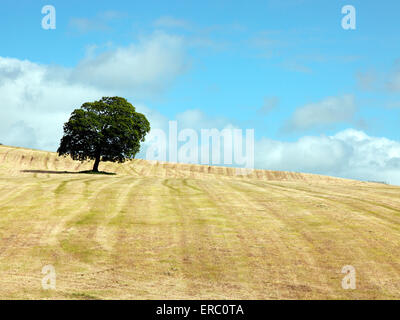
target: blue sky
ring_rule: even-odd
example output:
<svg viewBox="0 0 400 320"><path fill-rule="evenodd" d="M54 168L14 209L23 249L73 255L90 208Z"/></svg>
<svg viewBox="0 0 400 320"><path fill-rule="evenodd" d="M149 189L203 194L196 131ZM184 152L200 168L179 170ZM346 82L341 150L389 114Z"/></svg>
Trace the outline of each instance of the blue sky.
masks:
<svg viewBox="0 0 400 320"><path fill-rule="evenodd" d="M124 96L151 119L153 126L165 127L168 120L178 119L183 126L222 127L254 128L256 141L256 168L311 172L367 180L383 180L400 185L400 46L399 1L268 0L260 1L46 1L16 1L3 0L1 13L0 88L1 104L0 139L2 143L55 151L62 133L62 123L66 121L71 111L87 101L113 94ZM56 8L56 30L45 30L41 28L42 7L49 4ZM341 25L343 5L353 5L356 10L356 30L344 30Z"/></svg>

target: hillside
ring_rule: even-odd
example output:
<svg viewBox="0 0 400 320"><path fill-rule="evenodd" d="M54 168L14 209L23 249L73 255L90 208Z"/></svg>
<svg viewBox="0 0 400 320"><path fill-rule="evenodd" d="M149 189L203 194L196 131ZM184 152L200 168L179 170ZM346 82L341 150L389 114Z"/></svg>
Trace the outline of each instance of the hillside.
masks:
<svg viewBox="0 0 400 320"><path fill-rule="evenodd" d="M101 163L99 168L118 175L100 175L78 174L74 172L91 169L91 163L81 163L57 157L55 153L0 146L0 298L127 299L373 299L381 298L400 299L400 187L306 174L257 170L248 175L240 175L232 168L152 162L137 159L123 164ZM42 267L49 264L55 267L57 274L57 290L41 290ZM342 268L347 264L356 268L357 290L342 290Z"/></svg>

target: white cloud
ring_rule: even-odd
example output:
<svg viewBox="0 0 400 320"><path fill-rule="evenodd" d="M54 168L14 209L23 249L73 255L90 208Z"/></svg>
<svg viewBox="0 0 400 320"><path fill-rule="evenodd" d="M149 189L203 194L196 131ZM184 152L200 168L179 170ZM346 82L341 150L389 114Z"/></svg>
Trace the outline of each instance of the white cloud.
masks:
<svg viewBox="0 0 400 320"><path fill-rule="evenodd" d="M108 50L96 56L90 56L80 62L71 74L71 81L78 82L104 89L114 89L120 92L128 92L136 96L140 95L153 94L157 92L162 92L166 87L172 83L175 78L186 71L188 67L184 50L183 38L160 32L156 32L150 38L141 38L138 44L133 44L127 47L123 47L112 50Z"/></svg>
<svg viewBox="0 0 400 320"><path fill-rule="evenodd" d="M73 109L78 108L85 102L99 99L103 96L123 95L140 99L147 94L156 95L164 91L185 68L185 56L181 39L164 33L157 33L146 39L142 38L138 44L112 50L106 47L107 51L97 56L92 54L86 58L74 68L65 68L61 66L53 66L43 65L24 60L0 57L0 94L1 98L0 121L0 143L50 150L55 150L62 135L63 124L68 118Z"/></svg>
<svg viewBox="0 0 400 320"><path fill-rule="evenodd" d="M400 185L400 142L395 141L385 138L368 136L364 132L352 129L348 129L338 133L333 136L306 136L301 138L295 142L284 142L267 139L262 139L256 143L256 167L267 169L314 173L370 181L383 181L394 184Z"/></svg>
<svg viewBox="0 0 400 320"><path fill-rule="evenodd" d="M22 146L26 145L31 146L35 146L37 141L35 130L30 126L23 121L18 121L17 121L8 126L7 130L0 130L2 137L3 141L6 141L8 145L17 146Z"/></svg>
<svg viewBox="0 0 400 320"><path fill-rule="evenodd" d="M284 129L288 131L301 131L333 124L337 123L341 123L352 120L357 110L357 109L353 95L346 95L341 97L328 97L316 103L307 104L297 109L290 120L285 125Z"/></svg>
<svg viewBox="0 0 400 320"><path fill-rule="evenodd" d="M0 57L0 95L2 99L0 111L0 142L12 145L50 150L56 149L62 134L63 122L67 120L69 115L72 110L81 106L84 102L97 99L107 92L88 87L70 83L60 75L65 74L65 70L61 69L59 74L55 74L53 68L22 60Z"/></svg>

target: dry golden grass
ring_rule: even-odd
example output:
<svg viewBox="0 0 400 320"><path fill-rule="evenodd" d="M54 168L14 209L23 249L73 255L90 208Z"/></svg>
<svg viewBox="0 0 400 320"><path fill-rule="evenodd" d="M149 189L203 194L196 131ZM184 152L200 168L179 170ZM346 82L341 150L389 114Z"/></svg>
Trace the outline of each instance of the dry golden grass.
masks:
<svg viewBox="0 0 400 320"><path fill-rule="evenodd" d="M257 170L247 176L236 176L235 169L182 164L158 163L136 160L123 164L101 163L100 170L118 173L114 176L62 173L90 169L91 163L82 164L66 158L58 158L54 153L0 146L0 297L4 299L30 298L103 299L393 299L400 299L400 187L340 179L315 175ZM41 289L42 266L52 264L57 271L57 287L55 291ZM356 268L357 286L356 290L344 290L341 286L343 265L351 265Z"/></svg>

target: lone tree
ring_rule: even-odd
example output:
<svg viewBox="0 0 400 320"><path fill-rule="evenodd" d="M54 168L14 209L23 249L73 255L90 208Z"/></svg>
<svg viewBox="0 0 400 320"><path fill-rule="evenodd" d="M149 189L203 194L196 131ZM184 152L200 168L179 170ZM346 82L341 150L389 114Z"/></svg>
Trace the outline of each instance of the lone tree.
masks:
<svg viewBox="0 0 400 320"><path fill-rule="evenodd" d="M70 155L72 159L82 161L90 159L95 160L93 168L93 172L98 172L98 169L100 161L123 162L127 159L133 159L140 149L140 142L144 141L146 135L150 130L150 124L144 115L135 111L135 107L125 99L120 97L103 97L100 101L88 102L83 104L80 109L75 109L71 115L69 121L64 124L64 135L61 140L60 146L57 151L60 156L65 156Z"/></svg>

